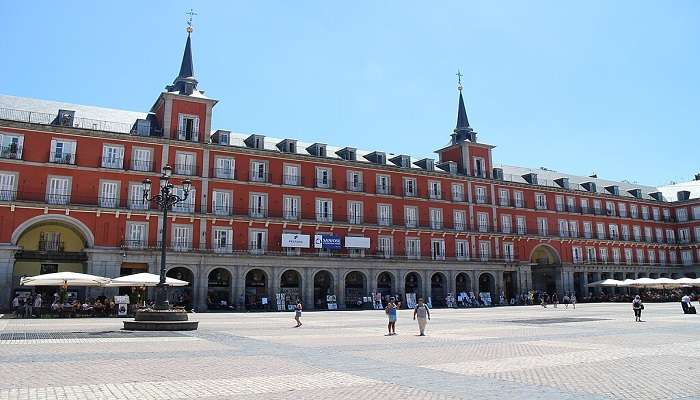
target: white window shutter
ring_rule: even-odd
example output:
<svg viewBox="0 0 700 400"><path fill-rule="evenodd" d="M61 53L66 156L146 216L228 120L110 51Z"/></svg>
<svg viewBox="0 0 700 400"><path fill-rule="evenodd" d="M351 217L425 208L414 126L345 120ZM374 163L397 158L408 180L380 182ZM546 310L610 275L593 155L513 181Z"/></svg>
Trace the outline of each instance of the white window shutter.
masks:
<svg viewBox="0 0 700 400"><path fill-rule="evenodd" d="M193 140L194 142L198 142L199 126L199 117L195 117L194 119L193 128L194 132L193 133Z"/></svg>

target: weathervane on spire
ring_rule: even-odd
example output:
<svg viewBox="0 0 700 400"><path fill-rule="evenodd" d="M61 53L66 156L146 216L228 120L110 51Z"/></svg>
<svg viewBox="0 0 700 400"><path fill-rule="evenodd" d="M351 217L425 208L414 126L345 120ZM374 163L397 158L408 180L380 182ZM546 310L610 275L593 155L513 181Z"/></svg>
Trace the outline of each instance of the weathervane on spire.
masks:
<svg viewBox="0 0 700 400"><path fill-rule="evenodd" d="M190 11L184 14L188 15L187 21L187 25L188 25L186 29L188 33L191 33L193 31L192 24L193 16L198 15L197 13L192 10L194 9L190 9Z"/></svg>
<svg viewBox="0 0 700 400"><path fill-rule="evenodd" d="M458 90L461 92L463 89L463 87L461 83L461 79L463 75L458 68L458 71L456 75L458 78Z"/></svg>

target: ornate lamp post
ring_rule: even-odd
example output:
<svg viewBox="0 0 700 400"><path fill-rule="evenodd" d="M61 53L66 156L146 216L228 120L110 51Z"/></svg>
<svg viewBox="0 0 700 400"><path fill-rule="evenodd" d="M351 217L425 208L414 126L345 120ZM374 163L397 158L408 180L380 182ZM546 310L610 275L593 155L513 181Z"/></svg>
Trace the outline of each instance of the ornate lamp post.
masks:
<svg viewBox="0 0 700 400"><path fill-rule="evenodd" d="M176 204L184 202L187 200L191 187L191 182L189 179L182 181L183 189L183 195L181 197L174 193L174 186L170 181L173 169L169 166L164 166L162 174L160 178L160 192L150 197L151 180L147 178L143 180L143 198L146 203L155 202L163 213L163 222L160 247L161 252L160 273L160 278L159 283L156 288L156 301L155 308L158 310L168 310L170 307L167 295L166 274L166 251L168 227L168 211Z"/></svg>

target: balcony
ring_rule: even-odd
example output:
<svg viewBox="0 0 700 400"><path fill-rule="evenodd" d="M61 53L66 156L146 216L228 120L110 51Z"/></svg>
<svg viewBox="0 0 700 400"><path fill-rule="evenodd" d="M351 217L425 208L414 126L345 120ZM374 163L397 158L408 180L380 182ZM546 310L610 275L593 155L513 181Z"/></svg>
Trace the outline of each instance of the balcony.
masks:
<svg viewBox="0 0 700 400"><path fill-rule="evenodd" d="M388 186L381 185L377 185L376 188L376 194L391 195L391 188Z"/></svg>
<svg viewBox="0 0 700 400"><path fill-rule="evenodd" d="M13 159L20 160L22 152L22 147L15 144L10 144L12 145L4 146L0 147L0 158L7 159Z"/></svg>
<svg viewBox="0 0 700 400"><path fill-rule="evenodd" d="M333 222L333 214L325 212L321 212L323 213L317 213L315 214L317 223L318 222L323 222L328 223Z"/></svg>
<svg viewBox="0 0 700 400"><path fill-rule="evenodd" d="M348 223L356 225L364 223L363 222L363 215L361 214L350 214L352 215L348 215Z"/></svg>
<svg viewBox="0 0 700 400"><path fill-rule="evenodd" d="M149 160L144 160L132 159L130 169L134 171L151 172L153 171L153 162Z"/></svg>
<svg viewBox="0 0 700 400"><path fill-rule="evenodd" d="M464 193L460 192L453 192L452 195L452 201L455 202L464 202L465 200Z"/></svg>
<svg viewBox="0 0 700 400"><path fill-rule="evenodd" d="M435 200L442 200L444 197L443 193L438 191L429 191L428 195L428 199Z"/></svg>
<svg viewBox="0 0 700 400"><path fill-rule="evenodd" d="M301 186L303 181L302 179L303 178L298 175L283 175L283 180L282 184L288 186Z"/></svg>
<svg viewBox="0 0 700 400"><path fill-rule="evenodd" d="M0 189L0 201L15 201L17 196L17 191L13 190L5 189Z"/></svg>
<svg viewBox="0 0 700 400"><path fill-rule="evenodd" d="M358 182L348 181L347 184L347 189L348 191L357 192L362 192L363 190L363 184L362 182Z"/></svg>
<svg viewBox="0 0 700 400"><path fill-rule="evenodd" d="M42 252L64 252L64 242L56 240L40 240L38 246L38 250Z"/></svg>
<svg viewBox="0 0 700 400"><path fill-rule="evenodd" d="M314 186L315 188L326 189L331 189L335 188L335 181L333 180L325 179L321 179L317 178L315 181Z"/></svg>
<svg viewBox="0 0 700 400"><path fill-rule="evenodd" d="M139 239L135 240L131 239L133 240L126 240L122 241L122 246L120 246L124 249L144 249L148 248L148 242L144 239Z"/></svg>
<svg viewBox="0 0 700 400"><path fill-rule="evenodd" d="M196 174L196 167L194 164L186 163L178 163L174 164L174 173L177 174L181 175L192 176Z"/></svg>
<svg viewBox="0 0 700 400"><path fill-rule="evenodd" d="M74 164L75 162L75 158L74 154L70 153L56 152L52 152L54 153L50 153L49 162L59 164Z"/></svg>
<svg viewBox="0 0 700 400"><path fill-rule="evenodd" d="M148 210L150 207L150 203L145 201L144 199L130 199L128 203L128 208L132 210Z"/></svg>
<svg viewBox="0 0 700 400"><path fill-rule="evenodd" d="M54 193L47 193L46 197L46 201L48 204L57 205L68 205L70 202L70 198L71 198L70 194Z"/></svg>
<svg viewBox="0 0 700 400"><path fill-rule="evenodd" d="M216 242L212 244L212 249L214 253L223 254L228 254L233 252L233 245L229 243L216 243Z"/></svg>
<svg viewBox="0 0 700 400"><path fill-rule="evenodd" d="M114 169L122 169L123 167L123 160L122 158L112 157L102 157L101 162L101 167L103 168Z"/></svg>
<svg viewBox="0 0 700 400"><path fill-rule="evenodd" d="M195 141L196 143L198 136L198 131L190 128L178 128L177 132L177 136L179 140L190 141Z"/></svg>
<svg viewBox="0 0 700 400"><path fill-rule="evenodd" d="M220 179L235 180L236 178L236 174L234 169L230 168L215 168L213 169L214 177Z"/></svg>
<svg viewBox="0 0 700 400"><path fill-rule="evenodd" d="M300 220L301 216L299 210L294 210L284 209L283 212L283 218L286 220L291 220L296 221Z"/></svg>
<svg viewBox="0 0 700 400"><path fill-rule="evenodd" d="M106 208L118 208L119 206L119 202L117 198L113 197L99 197L98 199L98 203L99 207Z"/></svg>
<svg viewBox="0 0 700 400"><path fill-rule="evenodd" d="M249 178L250 182L254 182L267 183L270 183L269 174L265 172L255 171L251 171L250 174Z"/></svg>
<svg viewBox="0 0 700 400"><path fill-rule="evenodd" d="M233 215L233 209L230 205L220 204L214 204L211 211L213 214L221 216L229 216Z"/></svg>
<svg viewBox="0 0 700 400"><path fill-rule="evenodd" d="M268 216L268 209L266 208L258 207L248 208L248 213L249 217L254 218L267 218Z"/></svg>
<svg viewBox="0 0 700 400"><path fill-rule="evenodd" d="M264 255L266 252L266 243L256 242L250 242L248 248L248 253L252 255Z"/></svg>

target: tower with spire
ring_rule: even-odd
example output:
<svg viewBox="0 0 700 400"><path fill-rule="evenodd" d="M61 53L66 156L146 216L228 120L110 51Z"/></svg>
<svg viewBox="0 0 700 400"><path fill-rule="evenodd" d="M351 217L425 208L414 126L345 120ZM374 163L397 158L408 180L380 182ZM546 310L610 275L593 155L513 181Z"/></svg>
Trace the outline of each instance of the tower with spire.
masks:
<svg viewBox="0 0 700 400"><path fill-rule="evenodd" d="M463 75L459 71L457 72L459 97L457 115L457 121L456 126L452 133L450 142L444 147L436 151L439 156L439 162L438 166L445 170L451 170L472 176L485 178L491 176L491 149L495 147L487 144L477 143L477 134L470 125L467 114L462 92L463 90L461 79Z"/></svg>
<svg viewBox="0 0 700 400"><path fill-rule="evenodd" d="M218 101L206 97L203 90L197 89L198 82L195 77L192 50L192 17L197 14L191 9L188 15L186 32L187 36L178 74L171 85L167 85L154 104L151 109L163 130L164 137L174 139L196 142L204 142L208 140L210 135L212 108Z"/></svg>

